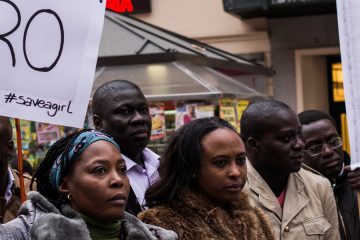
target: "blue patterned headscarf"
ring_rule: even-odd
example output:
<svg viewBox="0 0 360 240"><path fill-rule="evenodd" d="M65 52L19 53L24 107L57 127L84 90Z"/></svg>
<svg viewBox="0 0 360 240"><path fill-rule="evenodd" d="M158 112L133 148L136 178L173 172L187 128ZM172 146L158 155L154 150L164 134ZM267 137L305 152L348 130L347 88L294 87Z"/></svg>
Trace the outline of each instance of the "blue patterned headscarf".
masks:
<svg viewBox="0 0 360 240"><path fill-rule="evenodd" d="M107 141L115 145L116 148L120 150L119 146L112 138L105 134L94 130L88 130L90 131L85 131L80 134L72 140L69 144L59 156L54 163L50 171L49 178L51 185L56 188L60 187L63 175L66 169L73 164L73 163L88 146L97 141L102 140Z"/></svg>

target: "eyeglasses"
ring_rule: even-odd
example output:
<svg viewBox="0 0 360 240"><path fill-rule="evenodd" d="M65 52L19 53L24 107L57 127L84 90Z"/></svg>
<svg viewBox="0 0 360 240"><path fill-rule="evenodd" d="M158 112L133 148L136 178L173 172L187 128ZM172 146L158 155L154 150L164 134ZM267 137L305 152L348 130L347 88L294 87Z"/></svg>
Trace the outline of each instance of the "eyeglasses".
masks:
<svg viewBox="0 0 360 240"><path fill-rule="evenodd" d="M314 157L323 154L325 148L325 144L331 149L333 150L342 146L343 144L341 137L337 137L330 140L325 143L312 146L304 150L306 152L311 156Z"/></svg>

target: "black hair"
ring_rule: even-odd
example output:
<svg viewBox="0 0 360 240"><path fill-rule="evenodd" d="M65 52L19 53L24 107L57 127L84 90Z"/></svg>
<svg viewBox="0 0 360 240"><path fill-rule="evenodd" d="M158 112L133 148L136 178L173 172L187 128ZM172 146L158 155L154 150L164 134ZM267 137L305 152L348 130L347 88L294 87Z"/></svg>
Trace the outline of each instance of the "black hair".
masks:
<svg viewBox="0 0 360 240"><path fill-rule="evenodd" d="M93 113L97 115L102 115L103 103L107 101L111 100L110 97L111 95L109 93L116 90L118 91L121 90L133 89L137 90L142 93L142 92L138 86L132 82L131 82L127 80L113 80L111 81L106 83L98 87L93 96L92 103L92 105Z"/></svg>
<svg viewBox="0 0 360 240"><path fill-rule="evenodd" d="M194 173L196 175L200 168L200 163L202 156L202 149L201 142L204 136L217 129L222 128L227 128L237 133L233 126L226 121L219 118L212 117L210 118L203 118L194 120L183 126L175 132L166 148L163 156L160 160L159 173L160 177L158 181L149 187L145 194L145 199L148 206L151 207L159 204L172 202L172 200L177 199L182 190L194 187L195 183Z"/></svg>
<svg viewBox="0 0 360 240"><path fill-rule="evenodd" d="M3 144L7 144L10 140L12 140L13 131L11 123L9 118L8 117L0 116L0 140Z"/></svg>
<svg viewBox="0 0 360 240"><path fill-rule="evenodd" d="M281 110L290 110L291 108L286 104L280 101L274 100L260 100L250 103L249 105L244 111L241 118L240 123L241 130L240 133L242 140L246 143L249 137L253 137L259 139L266 133L268 126L264 124L269 117L273 114Z"/></svg>
<svg viewBox="0 0 360 240"><path fill-rule="evenodd" d="M319 110L307 110L298 114L299 120L301 124L301 125L305 125L322 120L326 119L330 121L337 130L337 125L333 117L328 114L323 112Z"/></svg>
<svg viewBox="0 0 360 240"><path fill-rule="evenodd" d="M1 171L3 171L8 168L9 160L10 162L11 158L12 153L10 152L9 151L11 145L13 148L13 142L12 138L13 132L12 126L9 118L8 117L0 116L0 158L4 158L5 159L0 159L0 167Z"/></svg>
<svg viewBox="0 0 360 240"><path fill-rule="evenodd" d="M44 159L39 166L36 171L31 181L30 188L32 191L34 182L36 182L37 191L45 197L53 204L59 209L63 203L67 202L66 196L64 196L59 192L57 188L53 186L50 182L49 174L52 167L54 163L60 155L64 152L68 152L73 142L81 133L90 130L81 130L81 131L73 133L55 142L50 148L46 154ZM63 166L61 166L64 170L62 175L65 176L69 170L72 166L72 164L66 164L66 169L64 169L64 161L62 161ZM65 154L66 157L70 154Z"/></svg>
<svg viewBox="0 0 360 240"><path fill-rule="evenodd" d="M23 160L23 172L26 173L28 173L31 177L33 174L33 168L31 164L27 160ZM13 155L11 160L10 163L10 164L13 169L18 170L18 160L17 155Z"/></svg>

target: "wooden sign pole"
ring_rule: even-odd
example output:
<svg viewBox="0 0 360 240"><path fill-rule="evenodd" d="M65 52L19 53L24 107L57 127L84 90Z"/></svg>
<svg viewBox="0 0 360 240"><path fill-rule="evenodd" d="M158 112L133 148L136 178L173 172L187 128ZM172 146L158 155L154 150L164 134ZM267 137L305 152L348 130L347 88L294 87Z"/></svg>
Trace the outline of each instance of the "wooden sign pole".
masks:
<svg viewBox="0 0 360 240"><path fill-rule="evenodd" d="M20 120L17 118L15 118L15 122L17 139L17 143L18 159L18 168L20 187L20 191L21 201L23 202L26 200L25 189L23 171L23 165L22 146L22 140L20 124Z"/></svg>

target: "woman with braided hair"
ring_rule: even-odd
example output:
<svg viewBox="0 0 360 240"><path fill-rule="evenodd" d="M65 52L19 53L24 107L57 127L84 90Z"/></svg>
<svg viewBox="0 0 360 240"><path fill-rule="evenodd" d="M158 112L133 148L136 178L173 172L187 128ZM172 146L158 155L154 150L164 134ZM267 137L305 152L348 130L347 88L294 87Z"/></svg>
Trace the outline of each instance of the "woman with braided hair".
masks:
<svg viewBox="0 0 360 240"><path fill-rule="evenodd" d="M32 184L36 181L38 192L30 192L27 200L21 207L17 218L6 224L0 225L0 240L14 239L18 240L29 239L49 240L62 239L94 239L112 239L116 240L129 239L177 239L176 233L150 225L146 225L132 215L125 213L125 207L129 192L129 183L126 173L126 164L120 153L120 149L113 139L103 133L92 130L85 130L71 134L52 145L43 161L34 176Z"/></svg>

